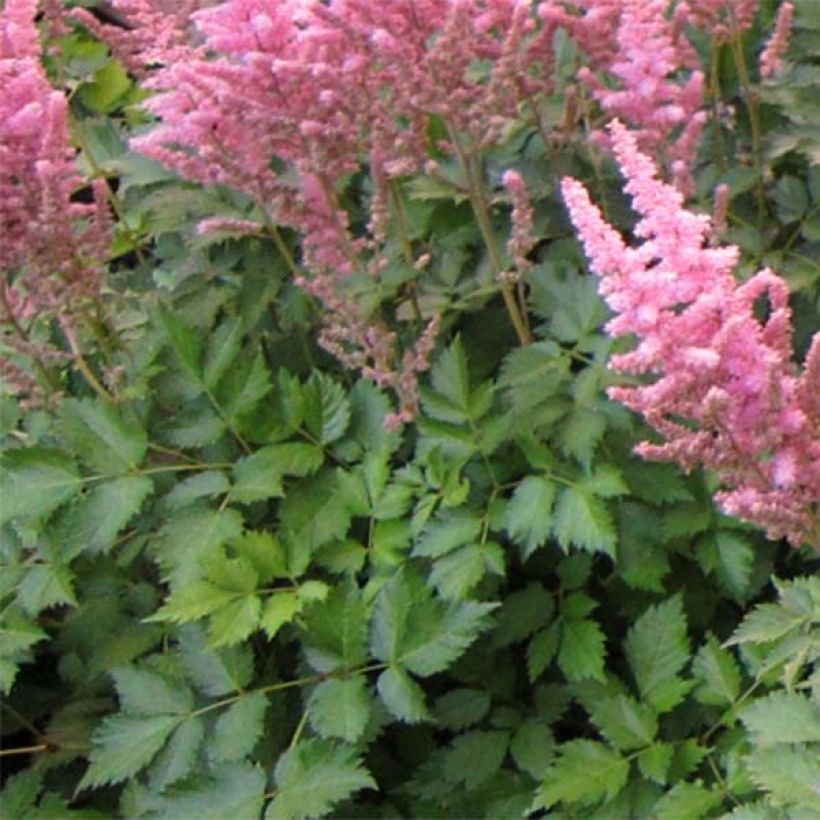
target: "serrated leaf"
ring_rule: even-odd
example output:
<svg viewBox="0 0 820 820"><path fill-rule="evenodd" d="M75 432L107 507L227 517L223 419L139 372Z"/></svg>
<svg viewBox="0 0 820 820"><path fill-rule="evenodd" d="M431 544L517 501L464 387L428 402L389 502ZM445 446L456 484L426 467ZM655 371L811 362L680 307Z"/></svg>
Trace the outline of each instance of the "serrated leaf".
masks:
<svg viewBox="0 0 820 820"><path fill-rule="evenodd" d="M745 538L738 534L723 530L719 530L700 539L696 549L697 558L706 572L714 574L723 588L736 598L742 600L748 595L755 554L752 544Z"/></svg>
<svg viewBox="0 0 820 820"><path fill-rule="evenodd" d="M653 810L654 816L661 820L676 820L683 817L697 819L705 816L716 806L722 802L721 795L712 791L697 783L682 782L678 784L661 798L655 805Z"/></svg>
<svg viewBox="0 0 820 820"><path fill-rule="evenodd" d="M73 584L74 575L68 567L50 563L35 564L27 569L17 587L17 599L20 605L27 614L33 616L37 615L46 608L60 604L77 605Z"/></svg>
<svg viewBox="0 0 820 820"><path fill-rule="evenodd" d="M75 465L69 458L58 452L41 448L8 450L0 455L0 496L3 500L0 510L0 526L14 519L35 515L44 516L60 506L79 490L82 481Z"/></svg>
<svg viewBox="0 0 820 820"><path fill-rule="evenodd" d="M152 764L149 774L149 778L152 788L158 791L163 791L170 785L189 775L194 769L198 761L198 753L204 737L204 729L202 721L199 717L191 717L175 730Z"/></svg>
<svg viewBox="0 0 820 820"><path fill-rule="evenodd" d="M562 423L557 434L560 449L566 455L575 459L584 467L588 467L591 462L597 446L607 429L607 419L600 410L584 406L575 406Z"/></svg>
<svg viewBox="0 0 820 820"><path fill-rule="evenodd" d="M792 744L816 742L820 743L820 707L802 694L778 691L756 699L740 711L740 719L752 734L756 745L763 748L780 743L788 743Z"/></svg>
<svg viewBox="0 0 820 820"><path fill-rule="evenodd" d="M646 610L637 620L627 635L624 643L625 653L642 696L660 713L670 710L682 699L688 689L688 684L676 676L689 658L689 648L686 622L680 597L676 596Z"/></svg>
<svg viewBox="0 0 820 820"><path fill-rule="evenodd" d="M112 675L122 711L130 716L152 716L164 714L186 715L193 707L193 700L190 690L181 682L172 680L151 669L135 666L123 666L112 670Z"/></svg>
<svg viewBox="0 0 820 820"><path fill-rule="evenodd" d="M146 498L154 489L150 479L144 476L124 476L94 486L88 494L79 499L67 509L65 515L57 526L67 555L72 556L82 551L93 554L109 550L120 532L138 511Z"/></svg>
<svg viewBox="0 0 820 820"><path fill-rule="evenodd" d="M817 785L820 781L820 757L817 746L806 748L781 746L770 749L756 749L744 760L754 784L768 793L769 800L776 806L803 808L810 812L820 812L820 795L817 790Z"/></svg>
<svg viewBox="0 0 820 820"><path fill-rule="evenodd" d="M237 600L234 600L215 611L211 616L208 631L209 639L213 647L235 644L244 640L260 625L261 601L257 595L247 595Z"/></svg>
<svg viewBox="0 0 820 820"><path fill-rule="evenodd" d="M506 508L505 527L510 537L522 549L522 557L525 561L535 550L546 542L552 526L552 511L557 489L554 483L540 476L527 476L516 488Z"/></svg>
<svg viewBox="0 0 820 820"><path fill-rule="evenodd" d="M581 487L568 487L561 490L555 509L554 532L560 546L566 551L572 545L592 552L601 551L615 558L616 538L614 524L605 503Z"/></svg>
<svg viewBox="0 0 820 820"><path fill-rule="evenodd" d="M765 643L777 640L796 628L807 622L807 617L797 613L791 612L779 604L765 603L759 605L746 616L725 645L729 646L748 642L753 643Z"/></svg>
<svg viewBox="0 0 820 820"><path fill-rule="evenodd" d="M605 639L600 627L595 621L586 620L564 619L562 626L561 643L557 663L568 680L580 680L586 678L604 680Z"/></svg>
<svg viewBox="0 0 820 820"><path fill-rule="evenodd" d="M489 711L491 703L490 694L484 690L467 688L458 688L446 693L438 698L434 704L433 715L438 726L457 732L477 723L485 717Z"/></svg>
<svg viewBox="0 0 820 820"><path fill-rule="evenodd" d="M231 490L231 499L239 503L246 504L284 495L284 491L281 482L282 476L276 469L276 455L270 452L272 448L264 448L240 460L233 465L234 486Z"/></svg>
<svg viewBox="0 0 820 820"><path fill-rule="evenodd" d="M548 808L560 802L592 805L604 799L612 800L621 790L626 783L630 764L617 753L602 743L588 740L574 740L560 746L561 757L546 772L543 783L536 795L534 808Z"/></svg>
<svg viewBox="0 0 820 820"><path fill-rule="evenodd" d="M243 696L229 706L217 719L207 745L207 753L210 760L220 764L230 761L238 761L250 754L264 730L264 719L268 706L268 699L265 693L256 691Z"/></svg>
<svg viewBox="0 0 820 820"><path fill-rule="evenodd" d="M362 735L369 721L371 712L371 697L367 689L365 678L359 675L346 679L332 679L320 683L311 694L308 704L308 718L313 729L322 737L338 738L354 744Z"/></svg>
<svg viewBox="0 0 820 820"><path fill-rule="evenodd" d="M281 756L275 767L276 795L265 813L265 820L299 820L321 816L329 812L335 804L364 788L375 788L376 784L353 748L338 745L326 740L313 739L302 742L290 749Z"/></svg>
<svg viewBox="0 0 820 820"><path fill-rule="evenodd" d="M414 723L429 720L431 716L426 707L424 693L420 686L400 667L393 666L380 674L377 680L377 691L387 710L399 720L408 723Z"/></svg>
<svg viewBox="0 0 820 820"><path fill-rule="evenodd" d="M638 754L637 761L640 772L646 778L662 785L667 783L667 774L674 750L670 744L658 742L645 749Z"/></svg>
<svg viewBox="0 0 820 820"><path fill-rule="evenodd" d="M549 422L559 418L570 406L566 399L566 390L571 377L568 359L558 345L551 341L543 341L515 349L506 356L502 365L500 384L504 389L507 402L511 407L516 417L532 422L533 418L540 421Z"/></svg>
<svg viewBox="0 0 820 820"><path fill-rule="evenodd" d="M174 623L184 623L195 620L213 613L233 600L235 596L231 591L220 588L210 582L203 580L193 582L181 587L171 594L165 602L156 612L144 619L147 622L155 622L168 621Z"/></svg>
<svg viewBox="0 0 820 820"><path fill-rule="evenodd" d="M555 610L552 594L539 583L531 582L524 589L508 594L495 616L496 626L492 636L493 647L499 647L523 640L544 627L550 622Z"/></svg>
<svg viewBox="0 0 820 820"><path fill-rule="evenodd" d="M309 607L304 616L304 650L311 666L319 672L327 673L341 669L351 669L364 663L367 657L367 634L369 611L361 593L351 579L332 588L323 602Z"/></svg>
<svg viewBox="0 0 820 820"><path fill-rule="evenodd" d="M230 317L223 320L209 335L203 369L203 383L207 389L213 390L221 378L237 357L240 349L242 338L242 321L237 317Z"/></svg>
<svg viewBox="0 0 820 820"><path fill-rule="evenodd" d="M555 743L553 735L550 729L544 722L537 720L528 720L518 725L516 729L510 744L510 752L518 768L527 773L536 780L540 781L555 758Z"/></svg>
<svg viewBox="0 0 820 820"><path fill-rule="evenodd" d="M470 545L456 550L436 561L430 574L429 581L438 591L442 598L449 600L460 600L466 597L470 590L478 584L486 573L486 568L487 559L484 545Z"/></svg>
<svg viewBox="0 0 820 820"><path fill-rule="evenodd" d="M198 339L192 330L175 314L164 308L160 308L156 314L165 332L165 336L177 358L189 374L197 383L201 383L200 350Z"/></svg>
<svg viewBox="0 0 820 820"><path fill-rule="evenodd" d="M211 649L207 644L205 632L200 625L189 624L177 630L177 644L179 651L179 657L189 679L198 690L211 697L219 697L246 687L253 673L253 658L248 646L227 647L217 650Z"/></svg>
<svg viewBox="0 0 820 820"><path fill-rule="evenodd" d="M60 404L59 413L61 437L80 459L93 469L105 474L119 474L138 468L147 448L147 435L135 418L127 418L112 405L97 399L66 399Z"/></svg>
<svg viewBox="0 0 820 820"><path fill-rule="evenodd" d="M711 634L695 656L692 667L692 674L701 681L694 694L698 701L707 705L726 706L734 703L740 692L740 671L732 655L720 646Z"/></svg>
<svg viewBox="0 0 820 820"><path fill-rule="evenodd" d="M477 421L489 411L492 401L492 383L485 383L474 390L470 390L470 383L467 357L461 340L458 336L451 345L442 352L432 368L431 379L433 390L422 390L422 405L426 414L439 421L460 424L467 420Z"/></svg>
<svg viewBox="0 0 820 820"><path fill-rule="evenodd" d="M241 355L238 360L241 365L228 371L221 381L219 388L219 401L225 415L235 426L241 417L252 412L257 405L272 389L269 371L264 357L260 350L253 357L248 365L243 365L247 358Z"/></svg>
<svg viewBox="0 0 820 820"><path fill-rule="evenodd" d="M550 665L558 650L561 637L561 629L559 621L555 621L548 627L538 632L529 643L527 649L527 670L530 683L534 683L546 668Z"/></svg>
<svg viewBox="0 0 820 820"><path fill-rule="evenodd" d="M115 715L105 718L94 734L94 745L89 755L90 765L77 787L80 790L122 781L134 775L149 764L162 747L170 734L180 722L180 717L172 715L161 715L133 717L122 715Z"/></svg>
<svg viewBox="0 0 820 820"><path fill-rule="evenodd" d="M637 702L632 698L624 694L582 699L582 703L590 715L592 721L604 737L618 749L629 751L650 745L654 741L658 728L657 718L653 710L645 704Z"/></svg>
<svg viewBox="0 0 820 820"><path fill-rule="evenodd" d="M301 610L303 605L295 590L284 590L271 595L265 602L260 617L259 625L267 634L270 639L274 638L280 629L288 623L292 622Z"/></svg>
<svg viewBox="0 0 820 820"><path fill-rule="evenodd" d="M168 437L172 443L182 448L192 448L218 442L227 430L226 422L211 407L194 405L186 408L174 418L173 426L168 430Z"/></svg>
<svg viewBox="0 0 820 820"><path fill-rule="evenodd" d="M509 734L503 731L481 731L475 730L457 736L444 756L443 775L450 783L461 784L468 790L474 789L498 771L506 754L509 743Z"/></svg>
<svg viewBox="0 0 820 820"><path fill-rule="evenodd" d="M304 387L304 418L306 427L313 437L323 445L330 444L343 436L349 426L351 413L350 402L341 386L325 374L317 371L311 375Z"/></svg>
<svg viewBox="0 0 820 820"><path fill-rule="evenodd" d="M266 583L272 579L288 577L287 558L284 549L279 541L270 532L247 531L231 542L231 547L251 564L256 572L260 583Z"/></svg>
<svg viewBox="0 0 820 820"><path fill-rule="evenodd" d="M459 547L478 539L483 524L479 517L470 515L457 515L445 513L437 516L427 523L413 550L413 556L422 557L437 558Z"/></svg>

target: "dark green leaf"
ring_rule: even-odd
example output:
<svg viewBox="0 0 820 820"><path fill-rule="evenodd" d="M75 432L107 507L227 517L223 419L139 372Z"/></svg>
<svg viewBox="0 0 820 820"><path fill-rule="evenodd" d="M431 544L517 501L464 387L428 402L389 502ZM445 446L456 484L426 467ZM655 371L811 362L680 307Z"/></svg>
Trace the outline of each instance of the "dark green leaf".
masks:
<svg viewBox="0 0 820 820"><path fill-rule="evenodd" d="M413 723L427 720L431 717L426 707L424 693L420 686L400 667L393 666L380 674L377 680L377 687L378 693L385 706L398 720L408 723Z"/></svg>
<svg viewBox="0 0 820 820"><path fill-rule="evenodd" d="M486 716L490 708L491 700L489 693L483 690L466 688L458 688L446 693L436 700L433 711L434 717L438 726L457 732L478 722Z"/></svg>
<svg viewBox="0 0 820 820"><path fill-rule="evenodd" d="M214 762L222 764L228 761L239 761L251 753L264 729L264 719L268 704L268 697L262 692L253 692L239 698L222 713L217 720L207 746L208 757Z"/></svg>
<svg viewBox="0 0 820 820"><path fill-rule="evenodd" d="M509 744L509 734L503 731L471 731L460 735L454 740L451 748L444 755L444 777L452 783L462 784L468 790L474 789L496 773L501 766Z"/></svg>
<svg viewBox="0 0 820 820"><path fill-rule="evenodd" d="M695 657L692 667L692 674L701 681L694 694L698 701L709 705L724 706L733 704L740 693L740 673L737 665L731 654L719 646L714 636L710 635Z"/></svg>
<svg viewBox="0 0 820 820"><path fill-rule="evenodd" d="M556 484L540 476L528 476L516 488L506 508L506 516L505 527L510 537L522 550L522 557L526 560L535 550L546 542L552 525L552 510L556 492Z"/></svg>
<svg viewBox="0 0 820 820"><path fill-rule="evenodd" d="M614 524L605 503L582 487L567 487L560 492L555 511L554 533L559 543L566 552L571 544L591 552L602 551L615 558L616 538Z"/></svg>

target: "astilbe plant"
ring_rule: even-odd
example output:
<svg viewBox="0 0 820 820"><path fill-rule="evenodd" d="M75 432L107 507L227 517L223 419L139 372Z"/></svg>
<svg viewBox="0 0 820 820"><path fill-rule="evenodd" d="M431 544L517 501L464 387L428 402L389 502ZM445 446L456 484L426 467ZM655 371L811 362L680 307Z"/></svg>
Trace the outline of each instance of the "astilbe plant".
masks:
<svg viewBox="0 0 820 820"><path fill-rule="evenodd" d="M47 362L64 357L60 349L37 340L32 329L41 320L56 320L77 357L75 318L100 294L110 239L110 225L104 182L94 182L92 203L74 200L74 193L85 184L75 165L76 150L70 143L67 97L49 84L41 63L41 49L35 22L37 0L9 0L0 14L0 82L4 89L0 105L0 230L3 235L0 266L4 279L0 285L0 324L6 349L32 357L41 371L39 380L9 356L0 356L3 375L27 403L43 399L43 382L49 383Z"/></svg>
<svg viewBox="0 0 820 820"><path fill-rule="evenodd" d="M820 335L815 336L801 374L793 363L791 316L787 284L768 268L739 284L731 273L739 257L738 247L706 247L710 218L686 210L681 192L658 179L659 168L639 150L635 136L617 120L610 129L618 162L627 180L625 188L641 218L633 230L642 243L631 248L604 219L581 183L566 177L562 183L564 197L595 273L603 278L599 289L616 315L606 327L613 336L636 336L636 349L613 357L610 365L622 372L651 377L645 383L611 388L610 395L643 416L666 440L662 443L642 442L637 451L648 458L675 461L688 470L700 464L717 472L723 487L715 496L727 513L761 526L771 538L787 537L793 544L820 543ZM762 301L769 312L765 321L757 318L756 309Z"/></svg>

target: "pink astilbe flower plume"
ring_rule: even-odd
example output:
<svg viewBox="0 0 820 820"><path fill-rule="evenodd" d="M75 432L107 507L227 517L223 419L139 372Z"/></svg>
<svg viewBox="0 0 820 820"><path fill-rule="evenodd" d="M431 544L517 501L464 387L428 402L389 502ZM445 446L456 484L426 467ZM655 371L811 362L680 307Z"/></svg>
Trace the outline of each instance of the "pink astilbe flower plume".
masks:
<svg viewBox="0 0 820 820"><path fill-rule="evenodd" d="M610 127L615 153L640 219L633 232L643 243L629 248L590 200L585 187L568 177L562 181L563 195L594 272L602 278L600 289L615 315L606 328L614 336L634 336L638 342L632 351L612 358L613 369L651 378L644 384L612 388L609 395L642 415L666 439L662 444L642 443L637 452L648 458L675 461L688 469L702 465L717 472L723 486L716 498L726 512L761 526L771 538L787 537L793 544L820 542L820 336L816 336L801 374L793 363L791 316L786 283L768 269L762 270L745 283L737 284L732 272L739 255L737 247L709 247L706 242L711 226L709 217L685 210L681 192L659 180L656 163L639 150L635 136L617 120ZM770 306L767 320L756 319L755 307L761 300Z"/></svg>
<svg viewBox="0 0 820 820"><path fill-rule="evenodd" d="M786 1L779 8L773 32L760 58L760 75L764 78L768 78L775 74L783 66L783 56L788 49L794 10L792 3Z"/></svg>
<svg viewBox="0 0 820 820"><path fill-rule="evenodd" d="M3 345L27 354L36 353L27 331L39 317L57 318L67 332L76 311L99 293L110 240L110 221L102 182L93 186L93 203L73 202L73 194L84 185L75 164L76 150L71 146L68 125L68 105L64 94L51 87L40 63L41 51L35 19L38 4L32 0L8 0L0 14L0 84L4 90L0 100L0 234L0 271L4 278L0 286L0 321ZM40 360L58 355L55 351L40 351ZM14 368L7 361L3 366L7 376ZM25 385L22 392L32 393Z"/></svg>

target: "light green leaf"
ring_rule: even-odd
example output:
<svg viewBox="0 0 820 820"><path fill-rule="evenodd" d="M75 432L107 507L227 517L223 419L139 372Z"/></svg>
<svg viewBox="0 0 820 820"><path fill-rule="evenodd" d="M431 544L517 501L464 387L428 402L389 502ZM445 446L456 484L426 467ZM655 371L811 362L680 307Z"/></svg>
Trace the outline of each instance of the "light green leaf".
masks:
<svg viewBox="0 0 820 820"><path fill-rule="evenodd" d="M420 686L400 667L393 666L380 674L377 680L377 691L388 711L401 721L408 723L414 723L429 720L431 716L426 707L424 693Z"/></svg>
<svg viewBox="0 0 820 820"><path fill-rule="evenodd" d="M540 476L527 476L516 488L506 508L505 527L510 537L522 549L522 557L525 561L535 550L546 542L552 526L552 511L556 493L556 484Z"/></svg>
<svg viewBox="0 0 820 820"><path fill-rule="evenodd" d="M327 814L335 804L364 788L375 788L376 784L354 749L348 746L340 746L325 740L314 739L301 742L283 754L275 766L276 796L265 812L265 820L302 820Z"/></svg>
<svg viewBox="0 0 820 820"><path fill-rule="evenodd" d="M780 743L792 744L814 742L820 743L820 705L813 703L808 697L795 693L777 691L756 699L740 712L740 719L752 735L756 745L763 748Z"/></svg>
<svg viewBox="0 0 820 820"><path fill-rule="evenodd" d="M257 595L247 595L239 599L232 601L219 609L211 616L208 633L211 644L214 648L238 643L244 640L259 626L261 613L261 601Z"/></svg>
<svg viewBox="0 0 820 820"><path fill-rule="evenodd" d="M233 363L239 352L242 340L242 320L237 317L227 317L209 334L203 370L203 382L205 387L210 390L214 389L223 375Z"/></svg>
<svg viewBox="0 0 820 820"><path fill-rule="evenodd" d="M555 510L554 533L561 547L566 551L572 545L592 552L601 551L615 558L616 540L615 527L605 503L582 487L568 487L561 490Z"/></svg>
<svg viewBox="0 0 820 820"><path fill-rule="evenodd" d="M574 740L560 746L561 757L546 772L543 784L537 793L534 808L549 808L559 802L592 805L605 798L611 800L618 794L626 783L630 764L617 753L602 743L589 740Z"/></svg>
<svg viewBox="0 0 820 820"><path fill-rule="evenodd" d="M561 637L561 627L559 621L555 621L548 627L538 632L529 643L527 649L527 670L530 683L534 683L552 661L558 650Z"/></svg>
<svg viewBox="0 0 820 820"><path fill-rule="evenodd" d="M694 694L698 701L707 705L726 706L734 703L740 691L740 673L737 664L731 654L720 646L714 636L710 634L706 642L697 653L693 662L692 674L701 681Z"/></svg>
<svg viewBox="0 0 820 820"><path fill-rule="evenodd" d="M246 531L239 537L231 541L231 547L250 563L256 572L260 583L266 583L272 579L288 577L287 560L284 548L278 540L269 532Z"/></svg>
<svg viewBox="0 0 820 820"><path fill-rule="evenodd" d="M451 748L445 752L443 775L449 782L463 785L467 790L472 790L491 777L500 769L509 745L509 734L504 731L479 731L475 730L458 735L453 742Z"/></svg>
<svg viewBox="0 0 820 820"><path fill-rule="evenodd" d="M371 697L367 689L365 678L359 674L351 678L327 680L319 684L312 693L307 707L310 724L321 737L337 738L354 744L361 736L370 720L371 706Z"/></svg>
<svg viewBox="0 0 820 820"><path fill-rule="evenodd" d="M90 764L78 786L78 790L114 783L130 778L150 763L162 747L170 734L180 724L180 717L173 715L135 716L115 715L106 718L95 732L93 737L94 745L89 756Z"/></svg>
<svg viewBox="0 0 820 820"><path fill-rule="evenodd" d="M739 534L724 530L718 530L699 539L696 551L697 558L706 572L715 575L722 587L739 600L744 600L750 590L751 574L754 566L755 550L750 541Z"/></svg>
<svg viewBox="0 0 820 820"><path fill-rule="evenodd" d="M674 748L668 743L658 742L641 751L637 758L639 770L644 777L662 785L667 783L667 773L673 756Z"/></svg>
<svg viewBox="0 0 820 820"><path fill-rule="evenodd" d="M448 513L437 516L427 523L413 550L413 556L418 557L437 558L455 549L478 539L481 531L482 521L478 516Z"/></svg>
<svg viewBox="0 0 820 820"><path fill-rule="evenodd" d="M811 817L811 812L820 813L820 796L816 787L820 781L820 746L815 745L808 747L796 747L780 746L768 749L756 749L744 760L754 784L768 793L770 801L776 806L802 808L809 812L806 816Z"/></svg>
<svg viewBox="0 0 820 820"><path fill-rule="evenodd" d="M314 371L304 386L304 417L305 425L312 436L323 445L330 444L343 436L349 426L351 413L350 402L341 385L322 372Z"/></svg>
<svg viewBox="0 0 820 820"><path fill-rule="evenodd" d="M456 732L475 724L484 718L490 710L491 698L488 692L480 689L458 688L450 691L439 697L434 704L433 715L438 726Z"/></svg>
<svg viewBox="0 0 820 820"><path fill-rule="evenodd" d="M184 623L198 619L214 612L231 602L236 597L232 591L222 589L207 581L203 580L193 582L178 589L172 593L166 601L156 612L144 619L147 622L157 622L166 621L174 623Z"/></svg>
<svg viewBox="0 0 820 820"><path fill-rule="evenodd" d="M784 636L794 629L806 623L808 619L805 615L793 612L778 604L765 603L759 605L746 616L725 645L729 646L747 642L754 643L764 643L774 641Z"/></svg>
<svg viewBox="0 0 820 820"><path fill-rule="evenodd" d="M261 614L259 626L267 633L268 637L272 639L283 626L293 621L302 608L303 604L295 590L286 589L273 594L266 600Z"/></svg>
<svg viewBox="0 0 820 820"><path fill-rule="evenodd" d="M238 761L250 754L264 730L264 719L268 706L268 699L265 693L256 691L242 696L222 713L217 720L207 745L207 753L210 760L220 764L230 761Z"/></svg>
<svg viewBox="0 0 820 820"><path fill-rule="evenodd" d="M709 814L711 810L722 802L721 795L712 791L697 783L681 782L668 792L655 804L653 814L660 820L678 820L682 818L697 820Z"/></svg>
<svg viewBox="0 0 820 820"><path fill-rule="evenodd" d="M367 633L369 610L360 591L353 581L349 579L332 588L324 601L308 607L303 618L304 630L304 650L308 661L313 668L322 673L327 673L341 669L351 669L364 663L367 658Z"/></svg>
<svg viewBox="0 0 820 820"><path fill-rule="evenodd" d="M438 591L442 598L449 600L460 600L466 597L470 590L478 584L487 572L487 558L483 545L470 545L456 550L436 561L430 574L429 581Z"/></svg>
<svg viewBox="0 0 820 820"><path fill-rule="evenodd" d="M44 517L66 501L80 489L81 481L78 470L71 460L59 452L40 448L6 450L0 456L0 496L4 500L0 507L0 526L14 519L36 515Z"/></svg>
<svg viewBox="0 0 820 820"><path fill-rule="evenodd" d="M653 710L645 704L637 702L628 695L620 694L609 696L599 696L591 698L582 698L583 707L589 712L592 721L606 739L620 750L629 751L650 745L655 739L658 728L657 718Z"/></svg>
<svg viewBox="0 0 820 820"><path fill-rule="evenodd" d="M637 619L624 641L626 655L642 696L660 713L670 710L681 700L689 688L689 684L678 677L678 673L690 657L686 622L680 597L676 596L648 609Z"/></svg>
<svg viewBox="0 0 820 820"><path fill-rule="evenodd" d="M207 470L191 476L176 484L173 488L162 500L163 506L172 511L182 508L201 498L225 494L230 490L230 483L225 473L221 471Z"/></svg>
<svg viewBox="0 0 820 820"><path fill-rule="evenodd" d="M58 524L58 531L67 556L72 556L84 550L90 555L109 550L119 533L139 510L145 499L153 491L153 484L149 478L142 476L125 476L93 486L89 493L76 501L67 510Z"/></svg>
<svg viewBox="0 0 820 820"><path fill-rule="evenodd" d="M598 624L591 620L564 619L563 623L560 649L558 655L558 665L568 680L579 680L585 678L591 678L602 681L604 677L605 638Z"/></svg>
<svg viewBox="0 0 820 820"><path fill-rule="evenodd" d="M253 658L248 646L236 646L213 650L207 644L207 640L204 630L200 625L189 624L177 629L177 643L180 659L191 682L198 690L211 697L219 697L241 689L247 686L253 673Z"/></svg>
<svg viewBox="0 0 820 820"><path fill-rule="evenodd" d="M148 442L145 431L133 416L128 418L114 406L99 399L75 399L69 398L60 403L59 413L61 437L80 459L93 469L105 474L120 474L137 468L144 457Z"/></svg>
<svg viewBox="0 0 820 820"><path fill-rule="evenodd" d="M200 717L191 717L175 730L152 764L149 773L149 778L152 788L158 791L162 791L172 784L189 775L194 769L198 761L198 753L204 737L204 727Z"/></svg>
<svg viewBox="0 0 820 820"><path fill-rule="evenodd" d="M122 666L111 671L122 710L129 716L153 716L165 714L176 715L185 715L193 708L193 699L190 690L182 683L171 679L151 669L135 666Z"/></svg>
<svg viewBox="0 0 820 820"><path fill-rule="evenodd" d="M49 563L33 564L28 568L17 586L17 600L28 615L35 616L48 607L60 604L68 604L73 606L77 604L73 586L74 574L68 567Z"/></svg>

